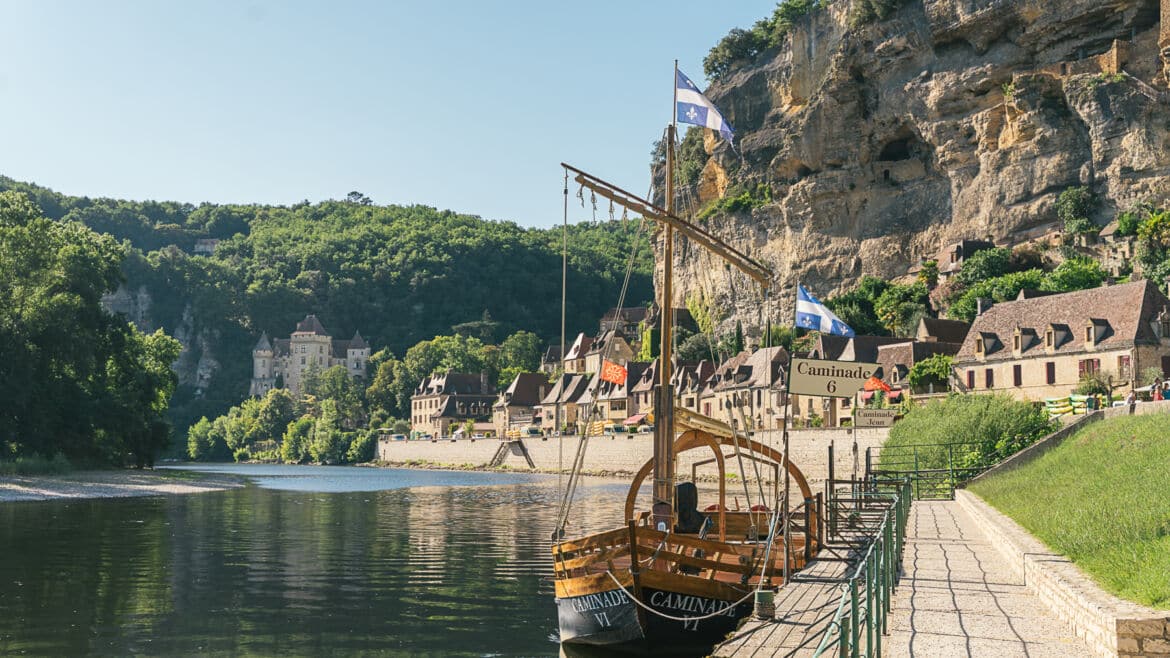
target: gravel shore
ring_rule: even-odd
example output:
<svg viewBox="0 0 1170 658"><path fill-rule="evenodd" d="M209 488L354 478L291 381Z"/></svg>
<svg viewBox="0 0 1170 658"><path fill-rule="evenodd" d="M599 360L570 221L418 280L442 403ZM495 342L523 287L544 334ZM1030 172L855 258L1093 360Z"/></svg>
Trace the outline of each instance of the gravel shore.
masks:
<svg viewBox="0 0 1170 658"><path fill-rule="evenodd" d="M152 470L81 471L62 475L28 476L0 476L0 502L21 501L108 498L205 493L242 487L247 482L241 477L224 474L162 469Z"/></svg>

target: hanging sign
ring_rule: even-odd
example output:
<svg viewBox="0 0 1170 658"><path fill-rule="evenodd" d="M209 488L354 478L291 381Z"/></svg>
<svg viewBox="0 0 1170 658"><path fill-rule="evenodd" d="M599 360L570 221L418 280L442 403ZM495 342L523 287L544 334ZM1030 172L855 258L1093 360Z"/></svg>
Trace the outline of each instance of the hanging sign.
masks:
<svg viewBox="0 0 1170 658"><path fill-rule="evenodd" d="M793 358L789 388L790 393L813 396L853 398L867 380L879 370L880 366L873 363L837 361Z"/></svg>
<svg viewBox="0 0 1170 658"><path fill-rule="evenodd" d="M855 425L858 427L889 427L893 425L895 419L899 413L897 409L872 409L858 408L855 412Z"/></svg>

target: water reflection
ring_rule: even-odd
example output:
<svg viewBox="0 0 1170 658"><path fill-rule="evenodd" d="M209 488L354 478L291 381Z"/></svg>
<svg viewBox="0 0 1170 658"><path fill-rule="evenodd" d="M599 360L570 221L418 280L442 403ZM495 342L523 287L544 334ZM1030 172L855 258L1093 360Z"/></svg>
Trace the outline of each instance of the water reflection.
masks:
<svg viewBox="0 0 1170 658"><path fill-rule="evenodd" d="M93 501L8 503L0 511L0 655L102 655L382 655L423 656L554 655L558 652L548 539L554 520L557 498L556 477L362 469L300 469L295 473L259 473L266 486L193 496ZM573 535L611 526L624 499L625 484L592 482L582 486Z"/></svg>

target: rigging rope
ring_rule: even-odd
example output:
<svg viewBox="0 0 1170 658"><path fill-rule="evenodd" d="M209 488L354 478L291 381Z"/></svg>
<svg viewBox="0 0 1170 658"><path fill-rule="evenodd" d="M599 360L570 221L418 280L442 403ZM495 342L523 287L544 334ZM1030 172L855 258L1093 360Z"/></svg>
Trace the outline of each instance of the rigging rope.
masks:
<svg viewBox="0 0 1170 658"><path fill-rule="evenodd" d="M563 492L554 533L554 539L563 536L572 504L582 474L590 425L593 421L598 396L601 386L601 379L597 375L585 413L585 424L577 448L567 486ZM621 317L633 270L647 222L643 216L639 224L628 261L618 302L615 321ZM609 340L603 348L601 357L603 361L611 356L615 341ZM596 195L592 194L593 219L596 220ZM563 383L567 381L562 373L562 396L565 390ZM563 442L565 433L561 431L558 441ZM579 192L578 196L584 205L583 193ZM562 354L562 364L566 355Z"/></svg>
<svg viewBox="0 0 1170 658"><path fill-rule="evenodd" d="M643 603L632 593L623 586L611 572L607 570L606 573L613 581L626 595L634 603L645 610L660 617L671 620L684 622L691 621L698 621L719 616L736 607L744 602L755 594L755 590L751 591L740 599L715 612L709 613L703 616L689 617L681 617L669 615L661 612Z"/></svg>

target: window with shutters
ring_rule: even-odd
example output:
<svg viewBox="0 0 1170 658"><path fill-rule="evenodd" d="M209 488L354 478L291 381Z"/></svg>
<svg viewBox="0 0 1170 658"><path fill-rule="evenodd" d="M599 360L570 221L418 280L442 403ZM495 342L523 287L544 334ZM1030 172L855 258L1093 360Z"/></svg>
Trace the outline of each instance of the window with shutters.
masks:
<svg viewBox="0 0 1170 658"><path fill-rule="evenodd" d="M966 374L967 374L967 386L968 390L974 390L975 386L975 374L974 370L968 370Z"/></svg>
<svg viewBox="0 0 1170 658"><path fill-rule="evenodd" d="M1083 378L1089 375L1091 375L1100 371L1100 359L1083 359L1078 362L1078 374L1079 378Z"/></svg>
<svg viewBox="0 0 1170 658"><path fill-rule="evenodd" d="M988 368L989 369L985 369L985 386L988 390L994 387L994 373L992 369Z"/></svg>
<svg viewBox="0 0 1170 658"><path fill-rule="evenodd" d="M1017 387L1022 386L1022 366L1018 364L1013 365L1013 385Z"/></svg>
<svg viewBox="0 0 1170 658"><path fill-rule="evenodd" d="M1046 362L1045 366L1046 372L1046 383L1050 385L1055 384L1056 380L1056 366L1055 362Z"/></svg>
<svg viewBox="0 0 1170 658"><path fill-rule="evenodd" d="M1120 379L1128 379L1132 376L1131 369L1131 356L1127 354L1123 355L1119 355L1117 359L1117 369Z"/></svg>

